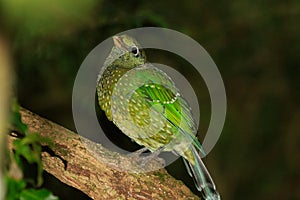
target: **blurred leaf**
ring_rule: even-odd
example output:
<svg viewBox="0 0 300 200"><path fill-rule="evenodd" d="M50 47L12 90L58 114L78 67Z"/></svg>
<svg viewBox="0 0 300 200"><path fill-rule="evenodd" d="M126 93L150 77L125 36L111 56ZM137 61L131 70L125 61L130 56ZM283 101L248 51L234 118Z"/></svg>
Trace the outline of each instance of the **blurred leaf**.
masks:
<svg viewBox="0 0 300 200"><path fill-rule="evenodd" d="M25 137L19 138L13 141L13 143L15 152L14 153L14 159L18 166L24 171L23 157L27 163L30 164L37 164L37 175L36 179L37 181L36 185L41 186L43 182L43 176L42 178L43 170L42 162L41 160L42 144L45 144L49 146L52 146L53 144L49 138L42 137L40 134L36 133L29 133L28 130L28 126L21 121L20 107L19 106L16 100L13 104L12 109L12 123L14 128L18 130L20 134ZM29 182L33 182L34 183L33 179L30 179Z"/></svg>
<svg viewBox="0 0 300 200"><path fill-rule="evenodd" d="M58 197L54 196L51 192L45 189L35 190L37 189L29 189L27 190L23 190L20 195L20 200L58 200Z"/></svg>
<svg viewBox="0 0 300 200"><path fill-rule="evenodd" d="M33 152L33 150L29 144L24 144L22 139L18 139L13 142L15 151L15 158L17 157L23 156L25 158L27 162L31 164L38 161L38 159L36 155L39 155L39 152ZM15 160L19 159L18 157L17 159Z"/></svg>
<svg viewBox="0 0 300 200"><path fill-rule="evenodd" d="M12 104L11 122L11 123L13 127L14 128L18 131L19 131L20 134L28 135L28 126L22 122L21 117L21 115L19 111L20 109L20 107L16 100L14 100Z"/></svg>
<svg viewBox="0 0 300 200"><path fill-rule="evenodd" d="M16 180L10 177L6 176L6 182L7 188L6 199L9 200L13 200L20 199L20 192L25 189L26 185L26 182L23 180Z"/></svg>
<svg viewBox="0 0 300 200"><path fill-rule="evenodd" d="M43 168L41 158L41 150L42 152L41 142L44 141L49 142L48 139L42 138L39 134L35 133L31 133L24 137L25 138L15 140L14 143L15 152L14 157L18 165L22 168L22 156L29 164L33 164L36 163L37 165L37 186L41 186L43 182L42 174L43 172Z"/></svg>

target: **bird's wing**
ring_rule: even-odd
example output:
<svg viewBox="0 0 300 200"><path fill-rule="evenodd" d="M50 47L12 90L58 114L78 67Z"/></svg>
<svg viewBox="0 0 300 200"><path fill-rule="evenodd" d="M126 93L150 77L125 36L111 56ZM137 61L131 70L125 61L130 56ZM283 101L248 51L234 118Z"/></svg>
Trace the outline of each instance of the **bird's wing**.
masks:
<svg viewBox="0 0 300 200"><path fill-rule="evenodd" d="M179 133L186 138L189 138L190 142L204 155L206 155L201 145L195 136L197 130L191 111L190 107L184 98L180 94L179 90L176 88L175 84L167 74L152 65L148 64L137 70L135 77L142 79L145 84L141 85L136 91L143 99L147 99L148 104L155 109L158 108L152 105L158 104L163 105L164 109L164 113L162 113L162 117L166 119L176 132ZM161 113L161 110L156 111Z"/></svg>
<svg viewBox="0 0 300 200"><path fill-rule="evenodd" d="M138 134L145 134L144 131L151 135L153 129L157 130L165 126L160 122L168 121L167 125L171 126L172 133L170 134L187 139L187 142L194 144L196 148L205 154L199 142L195 136L197 129L193 119L189 105L180 95L179 90L176 88L174 83L168 75L151 64L146 64L144 65L130 70L123 75L117 83L112 94L112 112L116 123L129 137L136 138L143 138L143 135L139 136ZM154 123L151 125L151 120L148 119L152 113ZM167 135L164 137L171 137Z"/></svg>
<svg viewBox="0 0 300 200"><path fill-rule="evenodd" d="M162 114L169 123L177 133L179 133L185 137L185 138L189 138L190 142L195 145L196 148L204 154L205 154L203 149L201 145L195 136L195 134L197 131L195 123L191 113L191 109L185 99L181 97L179 92L173 92L179 90L172 88L169 89L165 86L158 83L150 83L142 86L138 88L135 92L137 92L139 96L147 100L148 105L154 109L158 108L152 105L159 104L164 107L164 111ZM156 111L161 113L161 109ZM175 87L174 85L171 86Z"/></svg>

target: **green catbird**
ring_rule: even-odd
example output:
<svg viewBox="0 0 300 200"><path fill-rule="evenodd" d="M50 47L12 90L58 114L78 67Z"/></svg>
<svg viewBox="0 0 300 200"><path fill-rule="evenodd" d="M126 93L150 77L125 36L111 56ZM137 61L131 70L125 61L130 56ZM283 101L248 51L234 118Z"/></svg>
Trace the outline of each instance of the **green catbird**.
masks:
<svg viewBox="0 0 300 200"><path fill-rule="evenodd" d="M144 51L135 39L126 35L122 35L113 37L114 46L106 60L98 78L97 85L97 90L98 100L100 107L105 113L108 119L114 123L120 130L134 141L157 155L162 151L170 151L183 157L189 174L194 178L197 189L201 192L205 200L219 200L220 196L212 179L201 159L199 153L205 154L196 136L197 129L191 113L191 109L186 101L182 96L169 76L165 73L146 61L146 56Z"/></svg>

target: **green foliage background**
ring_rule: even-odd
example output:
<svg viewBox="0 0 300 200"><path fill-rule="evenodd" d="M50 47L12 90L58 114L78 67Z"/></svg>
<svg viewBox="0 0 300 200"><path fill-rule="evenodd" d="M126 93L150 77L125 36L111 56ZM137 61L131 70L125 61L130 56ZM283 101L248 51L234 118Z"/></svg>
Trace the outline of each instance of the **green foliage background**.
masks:
<svg viewBox="0 0 300 200"><path fill-rule="evenodd" d="M205 161L224 199L264 200L273 199L300 199L300 163L299 159L300 147L299 127L300 113L299 103L300 97L300 69L299 65L300 39L300 2L296 0L280 1L252 1L248 0L218 1L189 1L175 2L170 0L162 1L138 1L134 0L124 1L93 0L81 1L62 0L42 1L2 0L0 4L1 8L0 20L1 30L5 32L11 42L18 82L16 86L18 98L21 105L49 119L74 130L71 109L71 99L73 82L80 64L91 49L108 37L128 29L145 26L161 26L181 31L198 41L210 54L218 66L223 78L227 92L228 104L227 118L224 130L218 143ZM200 102L205 102L201 105L201 127L204 134L209 122L209 98L204 86L200 86ZM184 70L184 62L176 58L172 59L163 52L150 52L150 61L158 61ZM184 170L169 169L179 178ZM185 180L189 185L193 188L192 180Z"/></svg>

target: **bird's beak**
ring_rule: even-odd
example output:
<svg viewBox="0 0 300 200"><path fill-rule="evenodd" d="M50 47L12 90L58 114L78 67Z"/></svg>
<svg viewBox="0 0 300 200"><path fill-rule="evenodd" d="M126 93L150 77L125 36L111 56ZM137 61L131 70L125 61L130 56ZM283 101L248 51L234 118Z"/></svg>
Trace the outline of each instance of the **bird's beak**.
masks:
<svg viewBox="0 0 300 200"><path fill-rule="evenodd" d="M122 39L120 36L113 36L113 40L114 44L117 48L126 50L126 48Z"/></svg>

